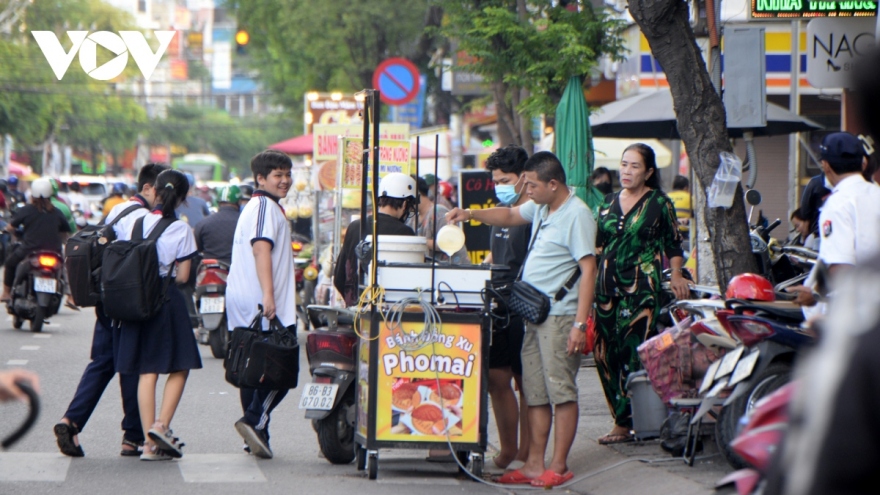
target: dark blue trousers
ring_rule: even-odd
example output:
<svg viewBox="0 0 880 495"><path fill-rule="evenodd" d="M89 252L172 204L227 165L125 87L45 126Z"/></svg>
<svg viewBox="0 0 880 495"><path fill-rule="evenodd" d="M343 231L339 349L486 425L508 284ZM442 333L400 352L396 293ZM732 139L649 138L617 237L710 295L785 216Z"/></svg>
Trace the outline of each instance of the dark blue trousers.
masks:
<svg viewBox="0 0 880 495"><path fill-rule="evenodd" d="M64 416L79 428L83 430L107 386L116 374L114 359L114 345L110 323L99 307L96 308L97 318L95 325L91 353L91 361L87 366L67 411ZM133 442L140 443L144 441L144 436L138 409L137 392L139 377L135 375L120 375L120 383L124 415L121 425L126 439Z"/></svg>
<svg viewBox="0 0 880 495"><path fill-rule="evenodd" d="M264 431L267 439L269 438L269 429L270 415L272 411L282 400L287 394L289 390L261 390L245 388L240 388L240 398L244 415L244 420L256 429Z"/></svg>

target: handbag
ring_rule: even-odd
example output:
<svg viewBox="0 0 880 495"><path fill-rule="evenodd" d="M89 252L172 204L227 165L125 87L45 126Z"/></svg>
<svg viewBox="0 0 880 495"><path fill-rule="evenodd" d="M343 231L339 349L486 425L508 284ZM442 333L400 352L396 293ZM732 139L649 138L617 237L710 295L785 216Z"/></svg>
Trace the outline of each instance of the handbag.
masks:
<svg viewBox="0 0 880 495"><path fill-rule="evenodd" d="M238 388L246 388L272 390L285 390L297 387L299 371L299 347L295 333L282 325L276 317L271 320L268 332L262 329L263 310L261 305L258 313L249 327L236 327L233 331L224 364L226 381Z"/></svg>
<svg viewBox="0 0 880 495"><path fill-rule="evenodd" d="M549 296L545 294L527 282L523 281L522 277L527 258L530 254L543 221L540 221L532 237L527 254L516 280L511 286L511 291L508 303L509 308L528 322L538 325L546 321L550 311L551 303ZM558 302L563 299L576 282L581 274L579 265L572 275L560 290L556 293L554 300Z"/></svg>

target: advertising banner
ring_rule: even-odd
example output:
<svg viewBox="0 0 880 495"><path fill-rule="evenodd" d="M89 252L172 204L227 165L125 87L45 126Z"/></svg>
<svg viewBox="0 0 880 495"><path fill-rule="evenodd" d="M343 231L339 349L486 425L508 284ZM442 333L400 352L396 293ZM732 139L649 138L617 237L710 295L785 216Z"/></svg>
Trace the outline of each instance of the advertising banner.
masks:
<svg viewBox="0 0 880 495"><path fill-rule="evenodd" d="M479 323L444 323L433 329L426 328L424 322L402 322L395 328L384 322L380 326L379 339L372 344L378 346L378 380L372 386L376 386L376 437L378 441L415 442L445 442L448 436L452 442L477 443L479 438L481 379L481 328Z"/></svg>
<svg viewBox="0 0 880 495"><path fill-rule="evenodd" d="M398 140L379 140L379 179L390 173L398 172L410 175L412 166L410 160L411 146L410 141ZM360 190L362 186L363 154L363 142L361 138L344 138L343 141L342 188ZM367 189L372 191L372 179L368 173L367 182ZM371 163L373 158L369 158Z"/></svg>
<svg viewBox="0 0 880 495"><path fill-rule="evenodd" d="M497 206L497 200L494 193L494 185L491 172L480 169L475 170L464 170L460 171L459 203L462 208L473 210L491 208ZM465 246L471 259L472 264L481 264L490 252L491 232L491 226L482 223L475 220L463 222L462 227L466 238Z"/></svg>
<svg viewBox="0 0 880 495"><path fill-rule="evenodd" d="M321 190L336 190L336 175L339 168L338 159L338 137L363 139L363 124L346 125L334 124L315 124L313 128L314 147L313 156L313 164L318 167L318 179ZM380 123L380 140L409 140L409 124Z"/></svg>

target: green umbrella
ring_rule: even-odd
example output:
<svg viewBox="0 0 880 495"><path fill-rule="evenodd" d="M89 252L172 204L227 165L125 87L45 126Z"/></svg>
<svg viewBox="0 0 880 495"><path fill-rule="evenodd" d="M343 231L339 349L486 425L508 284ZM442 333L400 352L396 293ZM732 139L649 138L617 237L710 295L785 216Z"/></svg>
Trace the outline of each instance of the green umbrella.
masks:
<svg viewBox="0 0 880 495"><path fill-rule="evenodd" d="M575 194L583 200L591 209L596 214L603 200L603 195L591 185L590 180L594 164L594 153L589 116L590 112L583 94L582 83L580 77L571 77L556 111L556 125L555 129L556 145L556 153L564 166L568 185L574 188Z"/></svg>

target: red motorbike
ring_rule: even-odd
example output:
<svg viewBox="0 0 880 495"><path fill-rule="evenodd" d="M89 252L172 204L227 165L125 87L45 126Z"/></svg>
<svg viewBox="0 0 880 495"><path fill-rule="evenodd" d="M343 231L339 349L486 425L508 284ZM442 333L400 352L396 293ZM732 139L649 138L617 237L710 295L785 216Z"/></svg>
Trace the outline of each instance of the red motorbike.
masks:
<svg viewBox="0 0 880 495"><path fill-rule="evenodd" d="M197 331L197 337L200 344L210 346L213 357L221 359L225 357L229 339L225 309L225 294L229 269L229 265L215 259L204 259L200 264L197 271L195 292L200 324Z"/></svg>
<svg viewBox="0 0 880 495"><path fill-rule="evenodd" d="M719 481L717 488L734 486L738 495L746 495L756 493L770 468L772 460L787 430L789 417L788 408L798 382L791 382L760 400L745 426L736 438L730 444L731 450L751 466L734 472Z"/></svg>

